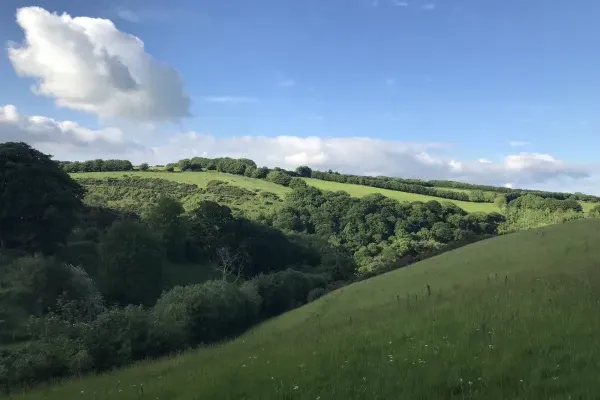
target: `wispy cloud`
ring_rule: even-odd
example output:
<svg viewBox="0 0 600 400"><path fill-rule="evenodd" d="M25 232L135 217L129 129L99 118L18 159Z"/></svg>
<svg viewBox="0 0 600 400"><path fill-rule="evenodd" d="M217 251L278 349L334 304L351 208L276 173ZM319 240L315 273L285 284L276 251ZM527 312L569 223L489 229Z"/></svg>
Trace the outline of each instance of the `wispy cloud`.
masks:
<svg viewBox="0 0 600 400"><path fill-rule="evenodd" d="M292 87L296 85L296 81L292 79L284 79L279 81L279 86L287 88Z"/></svg>
<svg viewBox="0 0 600 400"><path fill-rule="evenodd" d="M403 7L408 7L408 2L399 0L393 0L393 4L396 6Z"/></svg>
<svg viewBox="0 0 600 400"><path fill-rule="evenodd" d="M512 147L523 147L531 145L531 142L525 141L510 141L509 144Z"/></svg>
<svg viewBox="0 0 600 400"><path fill-rule="evenodd" d="M259 99L254 97L236 96L207 96L202 99L203 101L212 103L233 104L258 103Z"/></svg>
<svg viewBox="0 0 600 400"><path fill-rule="evenodd" d="M436 8L435 4L431 3L429 3L422 6L420 7L424 10L431 11L435 9Z"/></svg>
<svg viewBox="0 0 600 400"><path fill-rule="evenodd" d="M188 22L192 21L196 24L207 24L211 22L206 16L193 11L173 8L146 8L132 9L121 6L113 8L111 14L120 19L133 23L175 23Z"/></svg>

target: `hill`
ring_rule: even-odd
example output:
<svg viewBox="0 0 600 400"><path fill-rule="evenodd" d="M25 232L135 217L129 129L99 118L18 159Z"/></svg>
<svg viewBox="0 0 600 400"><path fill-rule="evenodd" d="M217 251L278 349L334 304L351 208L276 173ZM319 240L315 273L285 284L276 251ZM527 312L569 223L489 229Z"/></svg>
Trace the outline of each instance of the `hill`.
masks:
<svg viewBox="0 0 600 400"><path fill-rule="evenodd" d="M600 247L596 246L600 231L600 220L589 219L498 237L464 247L421 262L335 291L307 305L264 323L233 341L157 362L150 362L109 374L77 380L47 389L39 389L13 398L24 400L78 398L111 399L335 399L448 398L573 399L594 398L600 390L600 343L597 339L600 283Z"/></svg>
<svg viewBox="0 0 600 400"><path fill-rule="evenodd" d="M274 193L281 197L290 192L290 188L269 181L213 171L193 172L180 173L128 171L130 172L103 172L75 173L71 175L75 178L102 178L132 176L137 176L145 178L155 178L164 179L180 183L193 184L204 189L211 180L220 180L250 190L259 190ZM309 178L303 178L308 185L327 191L344 191L354 197L363 197L370 194L379 193L387 197L400 201L419 201L426 202L432 200L453 202L463 209L468 212L475 212L480 211L487 212L500 211L494 203L478 203L440 198L432 196L397 191L353 184L325 181Z"/></svg>
<svg viewBox="0 0 600 400"><path fill-rule="evenodd" d="M197 171L185 173L175 173L156 171L143 172L139 171L117 171L113 172L98 172L72 173L71 176L75 178L97 178L102 179L112 177L134 176L164 179L180 183L193 184L204 189L211 180L220 180L248 190L269 192L274 193L281 197L290 192L290 188L265 180L214 171ZM308 185L327 191L344 191L354 197L363 197L371 194L378 193L390 198L400 201L417 201L426 202L431 200L444 201L449 201L457 205L467 212L496 212L500 211L497 205L493 203L464 201L420 194L386 189L363 185L321 180L312 178L303 178ZM585 213L591 210L597 203L580 201ZM456 192L470 192L469 190L457 188L437 188L443 191Z"/></svg>

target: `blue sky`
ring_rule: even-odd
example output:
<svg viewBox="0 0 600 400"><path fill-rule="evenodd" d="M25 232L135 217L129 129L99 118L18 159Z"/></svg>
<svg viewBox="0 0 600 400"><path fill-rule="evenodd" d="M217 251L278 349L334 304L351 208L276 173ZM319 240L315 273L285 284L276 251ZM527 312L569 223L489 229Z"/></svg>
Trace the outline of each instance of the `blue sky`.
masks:
<svg viewBox="0 0 600 400"><path fill-rule="evenodd" d="M139 37L147 54L178 72L190 100L190 116L180 122L153 123L152 134L141 132L140 119L110 118L73 107L56 107L54 95L35 95L30 89L36 77L19 77L6 52L0 59L0 104L14 104L21 115L43 115L58 120L72 120L90 129L117 127L155 151L166 143L179 140L182 130L206 134L231 151L230 141L238 137L314 136L330 140L363 137L389 142L426 144L443 143L439 159L456 160L466 164L483 158L505 168L507 156L527 153L549 155L563 165L586 171L588 181L595 171L596 153L599 144L600 64L598 50L600 2L589 0L563 1L421 0L244 0L84 2L69 0L27 2L7 0L0 3L0 41L23 42L24 29L14 20L17 8L37 5L51 12L111 20L119 31ZM487 180L499 184L508 178L528 186L562 186L559 170L549 181L546 164L540 177L518 178L504 172ZM369 172L403 173L376 165ZM435 168L440 177L456 178L456 171L444 172ZM225 150L201 144L217 153ZM344 169L344 163L337 160L332 164ZM417 167L408 174L419 174ZM476 181L486 178L472 175ZM349 171L358 167L348 164Z"/></svg>

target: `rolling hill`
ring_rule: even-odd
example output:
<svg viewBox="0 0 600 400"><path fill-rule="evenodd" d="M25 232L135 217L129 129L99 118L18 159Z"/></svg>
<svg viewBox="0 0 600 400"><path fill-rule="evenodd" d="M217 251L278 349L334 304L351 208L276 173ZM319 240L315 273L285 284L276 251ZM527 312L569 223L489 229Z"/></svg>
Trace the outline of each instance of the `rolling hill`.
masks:
<svg viewBox="0 0 600 400"><path fill-rule="evenodd" d="M134 171L132 172L101 172L79 173L71 174L75 178L97 178L120 177L127 175L171 180L180 183L194 184L203 188L212 180L220 180L252 191L257 189L277 194L281 197L292 190L291 189L268 181L212 171L179 173L157 172L146 172ZM486 212L499 211L493 203L477 203L439 198L431 196L390 190L360 185L325 181L309 178L304 178L306 183L322 190L333 191L344 191L355 197L361 197L375 193L380 193L386 196L399 201L421 201L426 202L432 200L453 202L468 212L482 211Z"/></svg>
<svg viewBox="0 0 600 400"><path fill-rule="evenodd" d="M291 189L265 180L252 178L213 171L177 173L150 171L148 172L131 171L127 172L99 172L77 173L70 174L75 178L101 178L129 176L135 176L155 178L170 180L180 183L194 184L204 189L210 180L220 180L250 190L258 190L275 193L281 197L292 190ZM468 212L488 212L500 211L494 203L479 203L448 199L425 195L391 190L361 185L326 181L309 178L303 178L306 183L319 189L329 191L344 191L355 197L361 197L375 193L380 193L387 197L400 201L419 201L426 202L432 200L453 202ZM585 213L597 204L581 202ZM459 189L442 188L442 190L468 192L467 190Z"/></svg>
<svg viewBox="0 0 600 400"><path fill-rule="evenodd" d="M38 389L14 398L23 400L79 398L109 399L393 399L477 398L498 399L593 399L600 391L600 342L597 338L600 322L596 317L600 309L600 247L596 246L600 231L600 220L582 220L499 237L470 245L386 274L339 289L311 303L260 325L233 341L100 376L71 381L62 385Z"/></svg>

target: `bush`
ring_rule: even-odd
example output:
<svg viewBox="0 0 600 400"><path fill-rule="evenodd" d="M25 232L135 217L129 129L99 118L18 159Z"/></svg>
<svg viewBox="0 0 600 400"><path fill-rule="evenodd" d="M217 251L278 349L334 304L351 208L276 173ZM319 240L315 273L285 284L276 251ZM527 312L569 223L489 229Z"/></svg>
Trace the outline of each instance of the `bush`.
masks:
<svg viewBox="0 0 600 400"><path fill-rule="evenodd" d="M284 172L280 171L273 171L268 174L266 178L267 180L284 186L288 186L291 182L292 178L289 175Z"/></svg>
<svg viewBox="0 0 600 400"><path fill-rule="evenodd" d="M168 324L181 333L176 341L188 346L217 341L241 332L252 324L256 319L256 295L247 287L243 290L233 284L222 281L210 281L203 284L176 287L163 294L157 302L153 311L156 318L164 323Z"/></svg>
<svg viewBox="0 0 600 400"><path fill-rule="evenodd" d="M308 294L307 298L307 302L311 302L321 297L326 294L326 290L323 288L314 288L316 289L312 289Z"/></svg>
<svg viewBox="0 0 600 400"><path fill-rule="evenodd" d="M289 187L293 189L302 188L307 187L308 186L304 180L299 178L292 178L289 184Z"/></svg>
<svg viewBox="0 0 600 400"><path fill-rule="evenodd" d="M261 311L263 317L270 317L292 309L306 302L308 294L311 290L319 287L324 288L327 282L323 276L304 273L288 269L288 270L270 274L262 274L250 281L255 284L262 301Z"/></svg>
<svg viewBox="0 0 600 400"><path fill-rule="evenodd" d="M142 171L148 171L149 169L150 168L148 163L142 163L141 165L140 163L139 170Z"/></svg>
<svg viewBox="0 0 600 400"><path fill-rule="evenodd" d="M49 340L34 342L0 351L0 388L3 392L7 393L13 389L22 389L27 386L56 378L77 375L90 370L92 364L90 358L81 344L62 336L58 336Z"/></svg>

